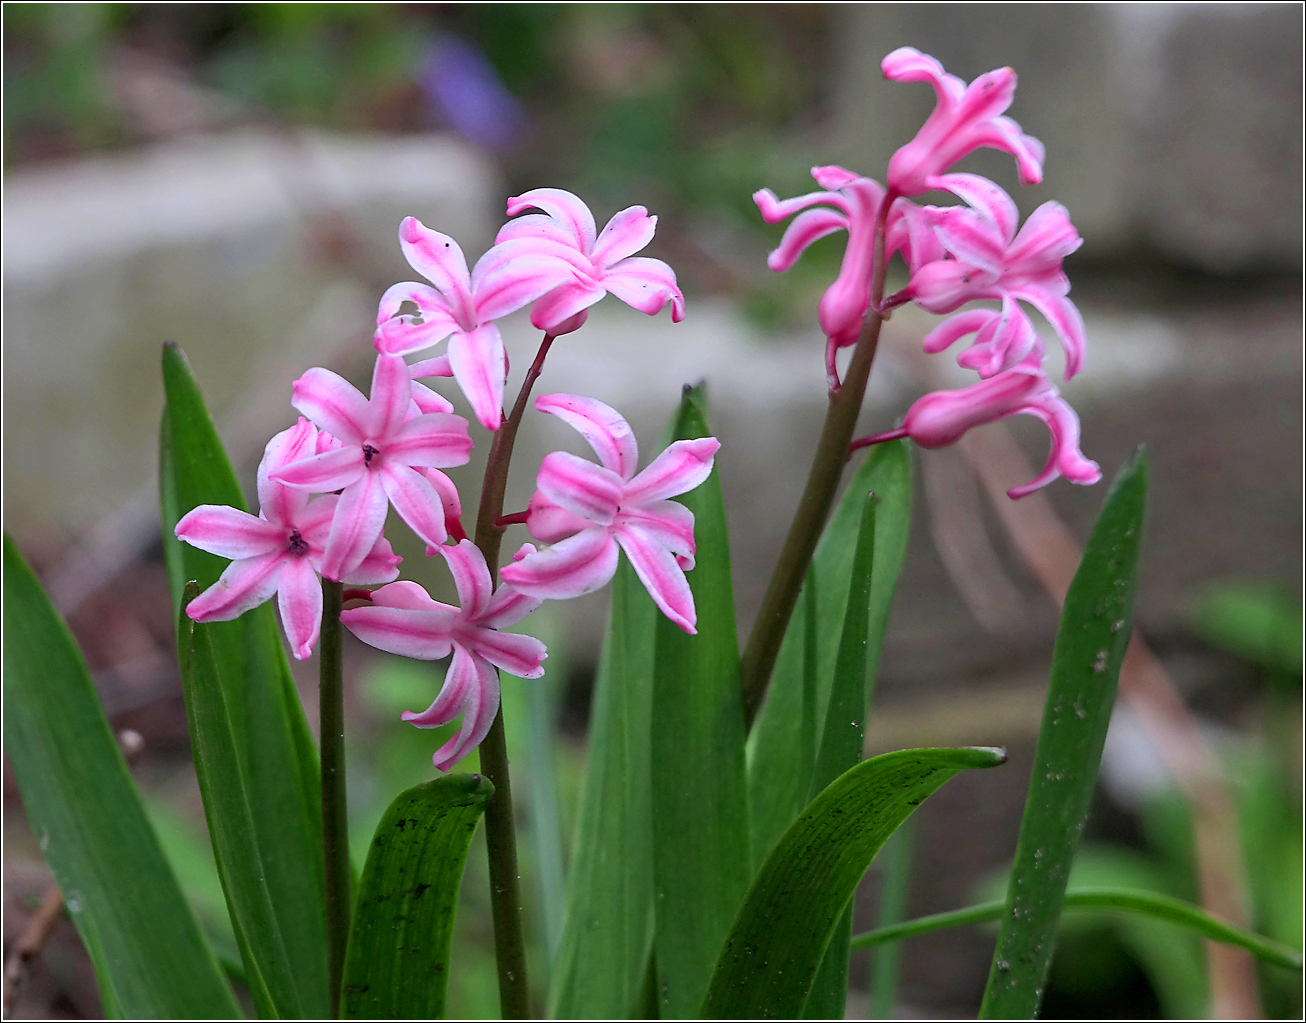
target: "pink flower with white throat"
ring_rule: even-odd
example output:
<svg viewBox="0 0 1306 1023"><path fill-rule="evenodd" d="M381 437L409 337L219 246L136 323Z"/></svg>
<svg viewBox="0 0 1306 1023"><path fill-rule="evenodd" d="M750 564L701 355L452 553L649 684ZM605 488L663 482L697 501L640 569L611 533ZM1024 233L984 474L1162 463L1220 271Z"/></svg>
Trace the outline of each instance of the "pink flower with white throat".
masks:
<svg viewBox="0 0 1306 1023"><path fill-rule="evenodd" d="M306 659L318 639L322 608L322 589L318 578L338 497L326 496L310 502L307 494L277 483L270 475L281 467L325 449L328 438L303 418L297 425L274 436L267 446L256 477L261 513L257 516L226 506L205 505L194 508L177 523L174 534L185 542L213 554L233 559L218 581L186 605L187 616L198 622L230 621L276 595L282 623L296 659ZM388 583L397 577L400 560L383 537L377 537L343 581L356 585Z"/></svg>
<svg viewBox="0 0 1306 1023"><path fill-rule="evenodd" d="M986 73L967 85L962 79L946 73L939 61L911 47L901 47L884 57L881 67L886 79L902 82L929 82L936 93L936 107L913 140L898 150L890 160L887 176L888 187L897 195L913 196L940 187L936 178L969 153L982 147L998 149L1015 156L1020 183L1027 185L1041 182L1044 147L1040 141L1024 133L1015 121L1002 115L1013 102L1017 75L1009 66Z"/></svg>
<svg viewBox="0 0 1306 1023"><path fill-rule="evenodd" d="M680 322L684 316L684 299L671 266L660 260L633 255L652 242L657 220L642 206L632 206L615 214L597 237L594 218L587 205L571 192L555 188L537 188L507 200L507 214L513 217L532 207L544 212L523 216L506 224L497 235L495 246L510 242L557 243L572 251L573 278L537 300L531 311L532 325L554 336L572 332L584 324L588 308L609 293L639 311L653 316L670 302L673 322Z"/></svg>
<svg viewBox="0 0 1306 1023"><path fill-rule="evenodd" d="M469 539L441 550L453 574L461 606L456 608L434 600L416 582L396 582L373 591L370 605L344 610L341 622L362 641L381 650L426 661L454 655L436 700L424 712L404 712L402 719L420 728L434 728L464 716L457 734L434 754L433 763L444 772L468 755L486 736L499 707L500 689L496 667L522 678L538 678L544 674L545 644L532 637L498 631L521 621L541 603L505 584L492 594L490 575L483 555ZM527 544L523 550L530 553L535 549Z"/></svg>
<svg viewBox="0 0 1306 1023"><path fill-rule="evenodd" d="M538 492L525 521L533 537L554 545L502 568L502 578L524 593L540 598L568 599L604 586L616 573L619 549L624 550L639 578L663 613L687 633L695 634L696 615L693 596L683 571L694 566L693 512L670 499L696 488L709 477L719 442L714 438L676 441L637 475L638 448L627 422L612 408L592 398L564 393L538 397L535 408L558 417L579 431L599 457L600 466L565 452L553 452L544 458L537 479Z"/></svg>
<svg viewBox="0 0 1306 1023"><path fill-rule="evenodd" d="M1101 480L1100 468L1079 451L1079 419L1041 369L1038 353L1033 353L1021 364L959 390L929 393L916 401L907 412L901 428L853 441L853 449L906 436L922 447L937 448L956 443L970 428L1019 414L1029 414L1043 421L1050 431L1052 442L1049 458L1043 470L1030 482L1007 491L1012 499L1023 497L1062 476L1074 483L1088 486Z"/></svg>
<svg viewBox="0 0 1306 1023"><path fill-rule="evenodd" d="M423 471L466 464L472 447L465 419L443 412L417 414L408 368L401 356L377 356L369 399L338 374L322 368L311 368L294 383L292 405L336 438L340 446L277 468L270 477L292 488L314 492L342 491L335 510L321 570L327 578L342 580L356 569L382 532L389 503L426 544L439 545L447 539L447 510L438 490Z"/></svg>
<svg viewBox="0 0 1306 1023"><path fill-rule="evenodd" d="M417 218L406 217L399 228L400 245L410 265L435 285L407 282L394 285L385 292L379 304L374 346L378 352L389 355L403 355L422 350L448 339L447 366L483 426L496 431L502 420L502 397L508 362L500 332L492 321L527 305L573 275L565 247L528 241L507 247L497 245L484 255L469 274L464 254L453 238L425 227ZM404 311L405 302L411 304L417 312Z"/></svg>
<svg viewBox="0 0 1306 1023"><path fill-rule="evenodd" d="M1030 303L1050 322L1060 338L1066 357L1065 375L1068 380L1082 369L1086 342L1084 323L1076 306L1067 297L1071 284L1061 268L1064 258L1083 244L1063 205L1048 201L1037 208L1017 232L1018 212L1013 200L997 184L975 174L954 174L942 176L939 184L962 198L970 205L928 209L936 235L952 259L934 261L918 268L905 290L891 298L890 305L911 299L929 312L947 315L973 299L1001 299L1002 311L971 311L945 321L925 338L925 351L940 352L960 337L976 331L985 355L970 352L962 364L979 370L983 377L1016 364L1028 353L1033 329L1015 300Z"/></svg>

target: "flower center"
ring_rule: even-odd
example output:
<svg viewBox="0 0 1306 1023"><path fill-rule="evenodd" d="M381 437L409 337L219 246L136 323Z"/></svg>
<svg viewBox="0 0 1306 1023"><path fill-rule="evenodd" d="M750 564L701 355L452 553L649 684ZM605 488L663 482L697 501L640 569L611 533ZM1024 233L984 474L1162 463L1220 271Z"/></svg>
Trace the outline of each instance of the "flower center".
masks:
<svg viewBox="0 0 1306 1023"><path fill-rule="evenodd" d="M303 538L299 530L296 529L291 532L288 543L288 549L290 553L297 556L301 556L307 553L309 549L309 544Z"/></svg>
<svg viewBox="0 0 1306 1023"><path fill-rule="evenodd" d="M380 453L379 449L368 443L364 443L362 448L364 457L365 465L370 467L374 457Z"/></svg>

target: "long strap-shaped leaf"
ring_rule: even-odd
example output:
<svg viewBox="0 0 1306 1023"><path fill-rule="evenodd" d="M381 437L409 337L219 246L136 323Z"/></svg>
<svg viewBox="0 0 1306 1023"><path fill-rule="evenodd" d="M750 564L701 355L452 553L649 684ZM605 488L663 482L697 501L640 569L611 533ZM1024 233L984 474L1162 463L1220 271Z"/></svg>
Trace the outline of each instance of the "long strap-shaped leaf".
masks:
<svg viewBox="0 0 1306 1023"><path fill-rule="evenodd" d="M714 960L746 894L751 879L744 748L745 734L727 528L719 475L715 469L702 485L679 499L695 514L696 566L687 575L697 611L697 635L689 635L660 614L657 619L651 749L657 988L661 1018L695 1018L706 993ZM675 424L675 440L708 436L701 388L686 388Z"/></svg>
<svg viewBox="0 0 1306 1023"><path fill-rule="evenodd" d="M717 963L701 1016L720 1019L794 1019L801 1013L818 965L840 916L879 848L915 807L960 770L992 767L1005 762L1004 751L986 748L906 750L882 755L858 764L828 787L784 834L755 880Z"/></svg>
<svg viewBox="0 0 1306 1023"><path fill-rule="evenodd" d="M248 974L267 978L266 988L252 987L260 1016L323 1017L328 1013L318 760L284 652L270 603L229 622L205 626L216 681L222 688L222 723L190 721L191 731L222 729L248 782L243 804L204 789L222 775L197 762L210 830ZM161 496L164 549L177 612L187 580L197 580L202 589L216 581L227 562L177 541L172 530L182 515L200 504L223 504L244 509L245 500L183 353L174 344L163 347L163 371L167 401L161 432ZM258 849L258 859L239 857L224 862L215 836L235 830L232 848ZM237 905L238 892L252 893L265 888L268 905ZM235 819L214 818L218 805L245 807ZM241 920L264 920L256 932L241 932ZM179 615L179 650L184 650L184 621Z"/></svg>
<svg viewBox="0 0 1306 1023"><path fill-rule="evenodd" d="M652 829L649 788L654 616L659 613L624 557L612 584L610 622L596 679L590 721L590 745L568 886L566 914L549 996L550 1015L556 1018L611 1019L633 1017L645 978L653 934Z"/></svg>
<svg viewBox="0 0 1306 1023"><path fill-rule="evenodd" d="M348 1019L437 1019L443 1017L454 917L464 866L474 830L494 789L490 782L479 775L454 774L406 790L394 800L379 823L364 867L349 942L342 993L342 1017Z"/></svg>
<svg viewBox="0 0 1306 1023"><path fill-rule="evenodd" d="M815 601L816 641L816 728L824 727L852 576L852 567L865 495L873 491L878 498L873 572L866 646L866 700L870 700L891 601L905 554L911 515L911 467L907 449L901 440L876 446L853 476L822 537L802 597L805 610ZM795 769L806 743L819 744L819 736L804 735L803 715L805 612L796 610L787 633L766 696L749 738L748 770L751 847L754 864L760 866L776 842L808 802L811 777L808 768Z"/></svg>
<svg viewBox="0 0 1306 1023"><path fill-rule="evenodd" d="M1070 869L1093 794L1119 675L1129 637L1147 487L1147 460L1141 448L1121 470L1112 486L1065 600L1055 647L1049 686L1002 924L980 1012L983 1019L1033 1019L1038 1008L1055 944L1055 935Z"/></svg>
<svg viewBox="0 0 1306 1023"><path fill-rule="evenodd" d="M29 568L6 535L3 548L4 696L4 738L33 831L95 966L105 1010L129 1018L236 1018L239 1010L157 841L74 641Z"/></svg>
<svg viewBox="0 0 1306 1023"><path fill-rule="evenodd" d="M1172 897L1142 890L1118 888L1088 888L1067 891L1063 904L1065 909L1106 911L1135 914L1169 922L1193 931L1207 938L1244 948L1266 962L1283 968L1300 972L1303 967L1303 957L1300 951L1255 933L1224 922L1194 905ZM992 901L957 910L926 916L855 936L852 940L852 948L866 948L946 928L992 921L1002 917L1006 908L1006 901Z"/></svg>

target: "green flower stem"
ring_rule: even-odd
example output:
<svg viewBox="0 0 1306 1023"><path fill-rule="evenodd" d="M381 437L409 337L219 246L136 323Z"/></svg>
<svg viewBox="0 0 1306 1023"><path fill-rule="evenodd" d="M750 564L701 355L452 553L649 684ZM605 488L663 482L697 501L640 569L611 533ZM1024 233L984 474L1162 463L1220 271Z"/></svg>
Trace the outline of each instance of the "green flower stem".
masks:
<svg viewBox="0 0 1306 1023"><path fill-rule="evenodd" d="M327 938L329 1001L332 1018L338 1018L344 961L350 925L350 865L347 822L344 734L341 612L343 601L343 584L323 578L323 610L319 646L320 688L319 692L320 720L322 830Z"/></svg>
<svg viewBox="0 0 1306 1023"><path fill-rule="evenodd" d="M1243 948L1267 962L1286 969L1300 972L1302 968L1301 952L1252 932L1230 925L1195 906L1169 896L1141 890L1106 888L1086 888L1066 892L1064 903L1066 909L1130 912L1170 922L1194 931L1210 939ZM1000 900L924 917L854 936L850 944L853 949L865 948L945 928L998 920L1006 910L1005 901Z"/></svg>
<svg viewBox="0 0 1306 1023"><path fill-rule="evenodd" d="M874 233L874 264L870 306L850 364L840 387L829 394L828 410L808 479L741 659L741 682L746 724L750 727L760 707L809 564L832 508L853 437L885 315L879 312L885 284L885 227L890 206L896 197L890 192L880 206Z"/></svg>
<svg viewBox="0 0 1306 1023"><path fill-rule="evenodd" d="M492 914L502 1016L506 1019L525 1019L530 1015L520 886L508 756L501 704L490 730L480 747L481 772L496 787L485 813ZM492 581L497 581L503 527L495 523L502 516L508 469L518 429L532 389L554 338L547 333L525 378L513 408L494 436L485 469L474 540L486 559Z"/></svg>

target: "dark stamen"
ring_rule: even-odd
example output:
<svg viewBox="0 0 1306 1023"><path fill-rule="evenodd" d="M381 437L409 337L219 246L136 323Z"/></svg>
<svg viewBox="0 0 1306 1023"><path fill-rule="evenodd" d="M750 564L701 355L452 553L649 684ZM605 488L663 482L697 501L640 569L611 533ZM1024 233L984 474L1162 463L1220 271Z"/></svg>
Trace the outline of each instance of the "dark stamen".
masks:
<svg viewBox="0 0 1306 1023"><path fill-rule="evenodd" d="M297 555L302 555L308 552L309 546L298 530L292 530L289 540L288 547L290 553Z"/></svg>
<svg viewBox="0 0 1306 1023"><path fill-rule="evenodd" d="M375 455L379 454L379 450L373 446L365 443L363 446L365 465L369 465Z"/></svg>

